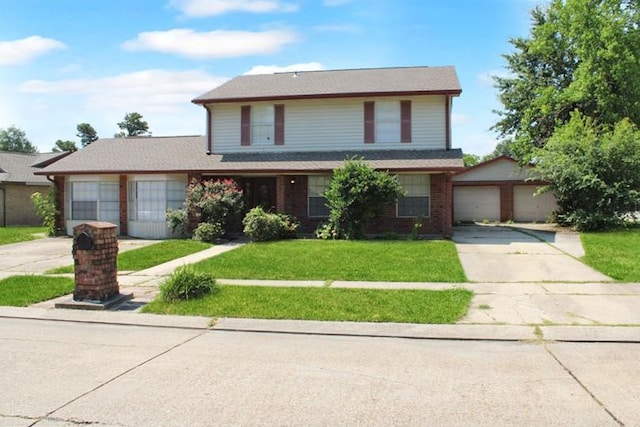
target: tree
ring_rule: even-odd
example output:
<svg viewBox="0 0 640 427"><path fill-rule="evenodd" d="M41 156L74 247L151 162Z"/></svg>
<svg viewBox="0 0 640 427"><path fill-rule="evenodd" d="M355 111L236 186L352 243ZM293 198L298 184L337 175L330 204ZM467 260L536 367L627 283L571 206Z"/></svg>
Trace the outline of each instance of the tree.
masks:
<svg viewBox="0 0 640 427"><path fill-rule="evenodd" d="M494 78L504 110L497 112L501 119L492 127L502 138L514 138L510 148L522 162L528 161L535 157L536 149L545 145L557 127L568 122L573 111L577 110L601 124L612 125L624 118L629 118L632 123L640 124L640 59L640 13L635 0L552 0L547 7L537 7L531 12L532 24L530 37L510 39L515 51L505 55L509 76Z"/></svg>
<svg viewBox="0 0 640 427"><path fill-rule="evenodd" d="M396 178L385 171L377 171L373 169L362 160L353 158L346 161L344 167L333 171L333 176L328 189L323 193L330 211L329 222L317 233L322 237L329 237L351 239L363 239L368 225L375 218L381 215L395 203L398 198L404 196L404 191Z"/></svg>
<svg viewBox="0 0 640 427"><path fill-rule="evenodd" d="M85 147L95 141L99 139L96 130L88 123L79 123L77 126L77 135L80 139L82 147Z"/></svg>
<svg viewBox="0 0 640 427"><path fill-rule="evenodd" d="M483 162L505 155L510 157L516 160L520 160L518 154L514 148L514 143L512 139L504 139L498 143L492 152L482 157L481 161Z"/></svg>
<svg viewBox="0 0 640 427"><path fill-rule="evenodd" d="M52 150L54 152L63 152L68 151L73 152L77 151L77 147L74 141L66 140L56 140L55 145Z"/></svg>
<svg viewBox="0 0 640 427"><path fill-rule="evenodd" d="M640 210L640 130L628 120L623 120L612 127L594 124L594 119L575 112L568 123L556 130L539 155L536 169L543 179L549 181L550 185L544 189L554 191L560 209L558 220L581 230L591 230L604 229L622 224L629 217L630 213Z"/></svg>
<svg viewBox="0 0 640 427"><path fill-rule="evenodd" d="M124 118L122 122L117 123L118 126L122 131L115 134L114 137L119 138L125 137L144 136L151 136L151 132L149 132L149 127L147 122L143 120L143 116L136 112L131 113L127 113Z"/></svg>
<svg viewBox="0 0 640 427"><path fill-rule="evenodd" d="M5 129L0 129L0 151L20 152L27 153L35 153L39 150L28 140L24 131L12 125Z"/></svg>
<svg viewBox="0 0 640 427"><path fill-rule="evenodd" d="M463 162L465 167L469 167L473 166L481 162L480 156L473 154L466 153L464 154L463 155Z"/></svg>

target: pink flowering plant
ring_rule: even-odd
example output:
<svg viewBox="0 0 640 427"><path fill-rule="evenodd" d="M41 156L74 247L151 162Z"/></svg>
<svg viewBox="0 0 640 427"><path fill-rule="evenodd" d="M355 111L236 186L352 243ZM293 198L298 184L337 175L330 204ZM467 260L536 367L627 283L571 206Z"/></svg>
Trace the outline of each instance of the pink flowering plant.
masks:
<svg viewBox="0 0 640 427"><path fill-rule="evenodd" d="M190 183L187 189L186 205L189 213L200 224L212 224L218 232L213 234L220 234L216 236L208 236L207 240L214 238L221 237L226 231L226 227L235 216L240 214L244 205L243 200L243 192L235 181L231 179L221 179L200 181L194 178Z"/></svg>

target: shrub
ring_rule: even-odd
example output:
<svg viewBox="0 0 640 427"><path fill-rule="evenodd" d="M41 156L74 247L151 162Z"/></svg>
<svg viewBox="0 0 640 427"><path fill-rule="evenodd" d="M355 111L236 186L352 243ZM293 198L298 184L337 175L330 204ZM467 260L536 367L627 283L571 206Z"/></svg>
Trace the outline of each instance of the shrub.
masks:
<svg viewBox="0 0 640 427"><path fill-rule="evenodd" d="M47 235L52 236L58 234L58 229L56 225L56 217L59 212L56 208L56 193L54 189L51 189L44 195L38 192L32 194L31 198L36 214L42 221L42 225L47 228Z"/></svg>
<svg viewBox="0 0 640 427"><path fill-rule="evenodd" d="M271 213L265 212L263 208L258 206L250 210L246 215L242 222L244 227L244 233L256 241L267 241L291 238L295 237L299 224L294 218L287 215Z"/></svg>
<svg viewBox="0 0 640 427"><path fill-rule="evenodd" d="M187 208L186 208L171 210L172 209L167 210L166 216L167 220L167 226L171 229L172 233L176 233L182 236L188 235L188 225L189 225Z"/></svg>
<svg viewBox="0 0 640 427"><path fill-rule="evenodd" d="M194 231L193 239L212 243L224 235L224 229L221 224L204 222L199 224Z"/></svg>
<svg viewBox="0 0 640 427"><path fill-rule="evenodd" d="M215 284L215 280L212 276L205 273L196 272L193 267L185 265L176 269L168 279L160 285L160 294L162 299L166 301L176 301L194 299L219 291Z"/></svg>
<svg viewBox="0 0 640 427"><path fill-rule="evenodd" d="M404 191L396 178L385 171L374 170L361 159L348 159L343 168L334 170L332 179L328 189L324 193L330 212L330 224L337 233L337 238L354 239L363 239L368 225L373 219L381 215L395 203L398 198L404 195Z"/></svg>
<svg viewBox="0 0 640 427"><path fill-rule="evenodd" d="M186 205L189 213L191 213L199 223L206 223L219 224L224 230L233 217L241 212L243 205L243 193L235 181L231 179L217 180L209 180L201 182L193 178L187 189Z"/></svg>

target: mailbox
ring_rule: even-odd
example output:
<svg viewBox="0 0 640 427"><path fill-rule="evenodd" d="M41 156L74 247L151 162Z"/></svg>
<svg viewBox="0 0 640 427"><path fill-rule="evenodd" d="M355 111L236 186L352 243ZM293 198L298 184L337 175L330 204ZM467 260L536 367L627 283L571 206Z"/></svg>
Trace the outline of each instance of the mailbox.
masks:
<svg viewBox="0 0 640 427"><path fill-rule="evenodd" d="M93 240L90 234L85 231L83 231L78 235L76 239L77 249L80 250L91 250L93 247Z"/></svg>

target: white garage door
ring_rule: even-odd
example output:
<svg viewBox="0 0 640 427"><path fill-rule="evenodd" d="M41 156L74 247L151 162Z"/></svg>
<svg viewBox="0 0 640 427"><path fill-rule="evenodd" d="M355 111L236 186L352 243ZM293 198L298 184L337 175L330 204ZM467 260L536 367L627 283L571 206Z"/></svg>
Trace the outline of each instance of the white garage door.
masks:
<svg viewBox="0 0 640 427"><path fill-rule="evenodd" d="M534 196L535 192L537 191L537 187L533 185L518 185L514 187L514 220L522 222L542 222L546 221L550 214L557 208L555 196L550 192Z"/></svg>
<svg viewBox="0 0 640 427"><path fill-rule="evenodd" d="M454 221L484 221L482 220L497 221L500 219L500 191L498 186L459 186L454 188Z"/></svg>

